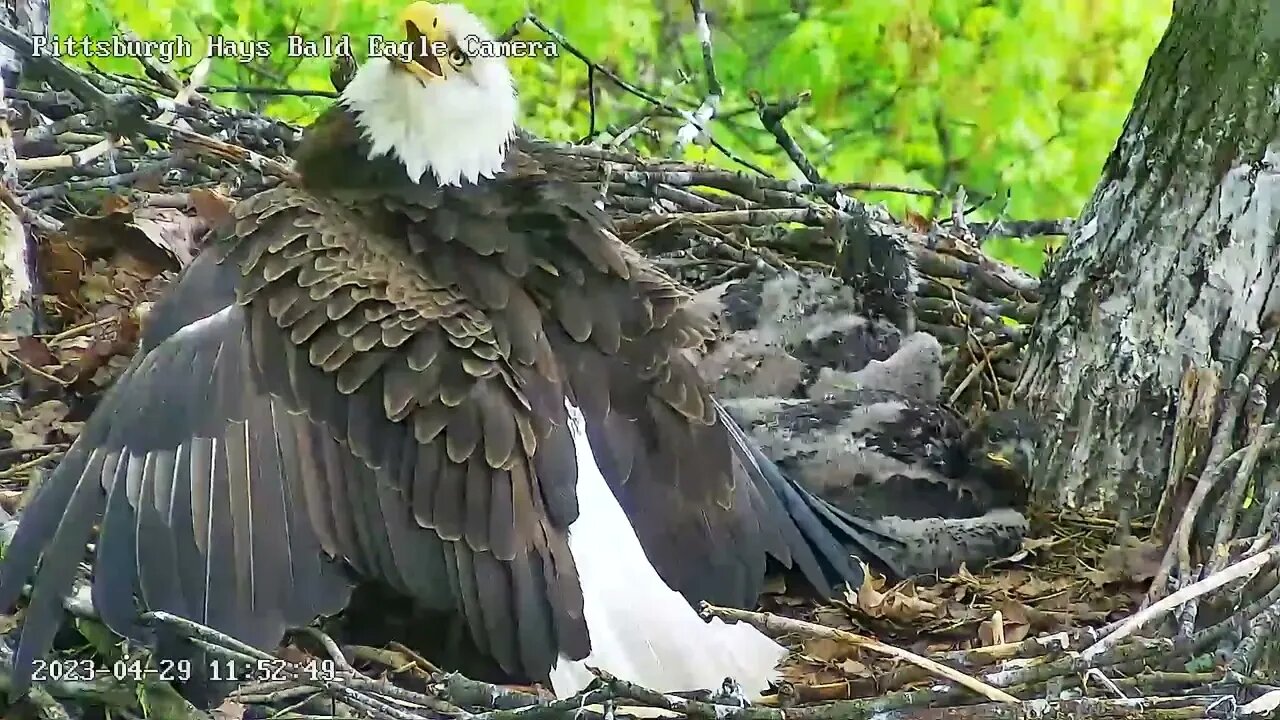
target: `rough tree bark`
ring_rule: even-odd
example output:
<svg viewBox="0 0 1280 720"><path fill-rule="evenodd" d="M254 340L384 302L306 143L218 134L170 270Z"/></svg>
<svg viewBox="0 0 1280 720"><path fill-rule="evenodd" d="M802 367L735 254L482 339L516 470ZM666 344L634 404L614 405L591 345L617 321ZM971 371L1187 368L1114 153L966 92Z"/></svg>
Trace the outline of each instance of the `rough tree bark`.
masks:
<svg viewBox="0 0 1280 720"><path fill-rule="evenodd" d="M1074 234L1046 271L1045 298L1019 386L1055 440L1041 455L1037 484L1038 497L1105 514L1146 514L1154 510L1170 473L1175 420L1185 371L1202 368L1229 388L1265 319L1277 306L1277 230L1280 208L1280 0L1174 0L1171 24L1153 55L1125 126Z"/></svg>
<svg viewBox="0 0 1280 720"><path fill-rule="evenodd" d="M35 255L30 236L16 210L5 203L0 203L0 334L29 335L34 331L35 309L33 295L33 264ZM2 0L0 21L29 37L43 36L48 33L50 0ZM16 157L10 127L10 104L0 91L0 181L10 193L17 188ZM7 46L0 45L0 89L16 88L21 80L23 60Z"/></svg>

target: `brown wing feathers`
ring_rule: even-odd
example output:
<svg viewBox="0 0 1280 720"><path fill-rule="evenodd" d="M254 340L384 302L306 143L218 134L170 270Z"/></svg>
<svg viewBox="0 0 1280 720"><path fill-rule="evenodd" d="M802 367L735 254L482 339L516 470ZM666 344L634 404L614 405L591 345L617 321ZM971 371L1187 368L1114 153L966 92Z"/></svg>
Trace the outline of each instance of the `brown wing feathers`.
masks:
<svg viewBox="0 0 1280 720"><path fill-rule="evenodd" d="M576 509L546 506L573 493L572 445L568 455L554 451L567 446L562 405L552 405L549 382L503 360L498 336L489 319L452 288L394 258L395 245L369 237L357 253L336 244L356 227L321 223L301 242L319 252L297 254L276 282L248 282L245 301L283 310L272 319L289 333L289 342L257 358L264 368L284 355L295 402L328 428L401 494L401 502L369 503L351 537L338 539L342 555L356 559L363 573L377 577L417 577L400 587L439 600L440 590L422 587L443 578L412 567L422 555L438 554L450 580L458 583L448 600L463 612L480 646L506 667L542 675L555 656L547 628L554 628L558 644L568 652L587 653L581 594L564 532ZM372 510L410 513L416 527L380 534ZM244 256L248 276L280 267L271 256ZM539 465L558 458L561 465L542 472L531 468L531 455ZM318 222L318 209L304 214L304 223ZM512 617L524 618L530 627L513 628ZM414 443L387 440L399 432ZM297 282L286 274L296 269ZM278 254L290 255L288 244Z"/></svg>
<svg viewBox="0 0 1280 720"><path fill-rule="evenodd" d="M778 499L752 481L708 394L676 349L699 343L704 330L680 308L684 293L620 244L604 240L605 223L595 207L532 178L466 190L383 193L378 207L368 192L333 195L328 204L298 190L276 189L238 204L230 238L197 260L157 308L142 350L27 512L0 570L0 604L12 604L44 551L19 651L19 662L46 652L94 520L102 519L94 584L96 603L111 628L143 638L129 596L136 590L144 606L191 617L264 648L274 645L285 628L343 608L349 596L348 564L358 575L382 579L431 607L461 611L478 645L507 669L542 678L559 651L578 659L589 651L578 577L567 545L567 529L577 516L575 456L562 401L568 395L583 409L594 453L660 575L689 598L736 604L753 603L762 581L766 552L789 564L798 546L778 523Z"/></svg>
<svg viewBox="0 0 1280 720"><path fill-rule="evenodd" d="M244 274L241 301L246 303L152 343L114 387L74 448L30 507L5 557L0 594L11 606L44 551L19 650L19 668L46 651L60 618L59 598L68 591L95 520L105 509L94 594L107 622L117 631L135 630L129 599L136 590L146 608L182 613L265 648L277 642L284 626L301 624L345 606L349 587L328 555L410 592L426 604L463 610L480 644L508 668L542 674L560 649L580 657L588 652L580 593L563 531L577 510L564 506L574 475L532 472L526 454L541 442L550 450L540 460L572 458L544 418L564 414L545 390L536 409L514 389L527 382L500 364L486 320L454 294L414 277L399 285L368 270L375 258L345 253L337 229L295 193L284 191L247 200L238 210L236 253L221 267L212 255L201 256L156 311L169 331L197 318L179 318L183 302L201 308L208 275Z"/></svg>
<svg viewBox="0 0 1280 720"><path fill-rule="evenodd" d="M322 561L307 524L299 521L294 491L300 478L296 472L283 477L277 469L297 463L258 443L275 445L276 428L259 415L272 406L270 399L248 393L239 311L229 310L163 339L143 338L150 352L139 356L108 394L76 444L32 503L4 559L0 596L12 604L43 550L15 667L29 671L31 659L45 653L61 618L58 598L68 592L95 521L102 521L93 596L100 613L113 629L144 641L150 635L136 624L135 592L148 609L163 609L200 620L258 645L277 642L283 625L305 623L319 613L332 613L345 604L347 585L333 566ZM192 297L181 286L156 309L162 318L183 300L198 308L203 299ZM189 270L193 289L201 289L202 273L218 271L212 258L202 258ZM195 385L209 392L192 391L192 376L208 379ZM19 672L15 678L19 691L29 678ZM306 561L292 562L281 556L291 554ZM233 517L232 508L252 511Z"/></svg>
<svg viewBox="0 0 1280 720"><path fill-rule="evenodd" d="M635 528L653 564L666 581L692 599L737 605L753 604L758 594L768 553L790 565L790 547L777 525L782 509L750 482L703 384L677 350L701 344L709 331L701 320L681 309L687 293L609 235L607 219L570 186L552 185L534 177L507 183L505 203L499 191L458 193L448 207L448 222L413 222L396 230L420 241L410 248L427 255L472 298L480 299L496 325L515 338L545 337L572 396L584 413L594 452L622 507L640 521ZM437 197L418 193L389 197L390 209L407 218L427 215L404 207L444 207ZM483 262L494 255L514 272L495 277L495 262ZM543 326L538 304L552 322Z"/></svg>

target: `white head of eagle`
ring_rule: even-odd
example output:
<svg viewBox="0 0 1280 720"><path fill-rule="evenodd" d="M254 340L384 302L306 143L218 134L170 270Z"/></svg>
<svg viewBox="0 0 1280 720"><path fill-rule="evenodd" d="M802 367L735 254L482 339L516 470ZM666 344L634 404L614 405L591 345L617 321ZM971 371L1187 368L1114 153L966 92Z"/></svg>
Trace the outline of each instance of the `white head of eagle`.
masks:
<svg viewBox="0 0 1280 720"><path fill-rule="evenodd" d="M341 93L340 102L350 110L370 145L369 159L389 154L401 160L411 180L418 183L429 169L441 186L493 177L502 170L508 144L515 134L518 105L514 81L504 58L493 53L467 54L467 48L494 47L494 37L480 20L460 5L417 1L408 6L399 18L414 49L412 61L391 57L371 57L358 71ZM417 50L448 47L443 56Z"/></svg>

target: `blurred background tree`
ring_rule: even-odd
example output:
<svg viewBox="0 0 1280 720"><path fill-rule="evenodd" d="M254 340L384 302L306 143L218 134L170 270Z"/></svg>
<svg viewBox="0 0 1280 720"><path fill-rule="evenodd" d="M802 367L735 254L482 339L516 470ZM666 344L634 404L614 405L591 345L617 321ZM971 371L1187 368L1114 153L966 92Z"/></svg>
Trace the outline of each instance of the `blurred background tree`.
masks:
<svg viewBox="0 0 1280 720"><path fill-rule="evenodd" d="M786 127L825 179L894 184L951 193L963 185L980 218L1040 219L1075 215L1091 192L1170 13L1170 1L1124 0L708 0L716 67L725 92L710 133L736 156L781 177L801 177L759 120L747 94L753 90L775 103L809 91L809 100L785 118ZM270 58L244 63L228 57L215 61L209 85L330 90L327 58L298 58L285 55L286 35L351 34L358 58L364 52L368 33L392 33L401 2L386 0L105 0L90 3L52 0L54 34L105 38L126 27L147 40L184 36L192 41L197 56L174 61L177 71L189 71L202 56L210 33L238 40L269 40L275 51ZM501 31L531 11L595 62L673 105L693 111L708 92L691 6L682 0L469 0L465 3ZM591 129L593 90L596 139L606 141L644 118L643 126L628 141L645 153L669 155L683 118L662 114L597 73L590 84L588 66L565 51L558 58L513 60L524 99L527 129L556 140L581 141ZM229 92L216 95L218 102L260 109L292 122L306 123L328 100ZM994 239L985 247L994 255L1038 274L1049 241ZM900 213L910 210L930 217L950 210L930 196L869 192L858 195ZM711 147L696 144L679 151L684 159L743 169L742 164ZM101 70L139 74L132 59L85 59ZM525 25L521 38L546 39L538 29Z"/></svg>

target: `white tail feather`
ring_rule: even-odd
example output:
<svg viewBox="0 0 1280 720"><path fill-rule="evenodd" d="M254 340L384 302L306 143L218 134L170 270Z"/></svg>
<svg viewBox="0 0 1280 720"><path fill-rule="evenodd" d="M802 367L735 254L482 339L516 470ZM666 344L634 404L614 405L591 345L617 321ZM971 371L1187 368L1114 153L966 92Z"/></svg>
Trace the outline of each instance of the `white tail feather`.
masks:
<svg viewBox="0 0 1280 720"><path fill-rule="evenodd" d="M552 670L550 679L557 696L564 698L577 693L595 677L585 668L591 666L660 693L720 688L726 676L737 681L749 699L757 699L778 675L776 667L788 651L746 623L727 624L718 619L705 622L681 595L669 588L650 564L631 525L594 461L580 410L566 402L577 453L579 517L569 529L569 544L583 589L585 619L590 636L591 654L582 661L569 661L562 655Z"/></svg>

